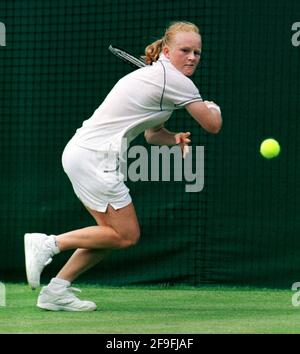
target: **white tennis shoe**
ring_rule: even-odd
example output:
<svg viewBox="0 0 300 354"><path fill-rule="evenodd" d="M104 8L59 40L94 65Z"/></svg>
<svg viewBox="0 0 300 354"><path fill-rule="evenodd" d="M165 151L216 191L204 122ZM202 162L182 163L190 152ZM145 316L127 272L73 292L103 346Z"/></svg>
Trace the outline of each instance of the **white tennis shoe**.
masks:
<svg viewBox="0 0 300 354"><path fill-rule="evenodd" d="M34 289L40 286L40 276L45 266L51 263L53 254L55 254L51 248L46 246L45 243L49 238L54 236L48 236L44 234L38 233L27 233L24 237L25 255L26 273L28 282L31 288Z"/></svg>
<svg viewBox="0 0 300 354"><path fill-rule="evenodd" d="M63 290L58 292L53 291L46 286L42 288L42 289L38 298L37 305L39 308L51 311L75 311L79 312L88 311L93 311L97 309L96 303L89 301L83 301L76 297L73 292L81 292L78 288L67 287Z"/></svg>

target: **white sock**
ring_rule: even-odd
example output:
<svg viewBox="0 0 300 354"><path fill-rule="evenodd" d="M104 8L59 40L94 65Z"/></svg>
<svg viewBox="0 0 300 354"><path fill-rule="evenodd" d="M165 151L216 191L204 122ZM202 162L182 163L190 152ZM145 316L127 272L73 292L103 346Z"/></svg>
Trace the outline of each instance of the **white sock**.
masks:
<svg viewBox="0 0 300 354"><path fill-rule="evenodd" d="M48 288L53 291L58 292L63 290L67 288L67 287L71 285L72 284L68 281L60 278L52 278L49 284L48 283Z"/></svg>
<svg viewBox="0 0 300 354"><path fill-rule="evenodd" d="M61 252L60 251L57 245L56 240L54 235L50 235L45 242L44 246L51 249L52 256L57 254Z"/></svg>

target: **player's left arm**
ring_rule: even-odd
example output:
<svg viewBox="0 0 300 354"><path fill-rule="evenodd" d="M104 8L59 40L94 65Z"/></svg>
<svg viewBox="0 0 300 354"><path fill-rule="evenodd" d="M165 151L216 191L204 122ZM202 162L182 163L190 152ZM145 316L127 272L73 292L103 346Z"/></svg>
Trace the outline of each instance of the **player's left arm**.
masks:
<svg viewBox="0 0 300 354"><path fill-rule="evenodd" d="M188 144L192 141L189 139L191 132L181 132L177 133L171 132L166 129L162 123L161 125L151 128L147 129L144 134L147 142L154 145L166 145L170 146L175 145L179 145L181 149L183 154L184 159L189 151Z"/></svg>
<svg viewBox="0 0 300 354"><path fill-rule="evenodd" d="M171 132L165 128L163 124L162 124L155 127L146 129L145 133L144 133L146 141L150 144L155 145L166 145L170 146L178 144L188 144L192 141L189 139L190 133L191 132L184 132L186 133L181 132L179 133Z"/></svg>

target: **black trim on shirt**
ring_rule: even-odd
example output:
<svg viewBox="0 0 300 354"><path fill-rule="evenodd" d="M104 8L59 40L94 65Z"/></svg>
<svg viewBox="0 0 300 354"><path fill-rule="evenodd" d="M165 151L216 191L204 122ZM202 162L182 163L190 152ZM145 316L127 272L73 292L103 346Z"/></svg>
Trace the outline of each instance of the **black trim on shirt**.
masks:
<svg viewBox="0 0 300 354"><path fill-rule="evenodd" d="M203 101L201 97L199 96L200 97L196 97L193 99L181 102L178 104L174 104L175 107L178 107L186 105L189 103L196 101Z"/></svg>
<svg viewBox="0 0 300 354"><path fill-rule="evenodd" d="M162 102L163 104L163 99L165 91L166 81L166 70L162 62L160 61L161 64L163 68L164 74L164 84L161 98L160 103L160 110L163 111Z"/></svg>

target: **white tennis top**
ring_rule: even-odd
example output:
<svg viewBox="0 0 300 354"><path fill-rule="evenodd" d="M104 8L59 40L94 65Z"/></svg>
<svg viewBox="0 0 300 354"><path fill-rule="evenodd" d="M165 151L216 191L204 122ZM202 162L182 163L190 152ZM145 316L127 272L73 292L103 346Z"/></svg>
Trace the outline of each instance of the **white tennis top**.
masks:
<svg viewBox="0 0 300 354"><path fill-rule="evenodd" d="M158 61L149 66L135 70L119 80L107 96L101 105L97 108L92 116L83 122L82 127L77 130L72 140L78 145L90 149L101 151L106 151L111 150L120 152L124 147L124 138L126 138L126 149L130 142L142 132L149 128L159 125L167 121L174 110L179 109L192 102L197 101L203 101L197 88L191 80L175 68L165 56L161 55Z"/></svg>

